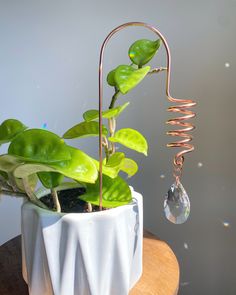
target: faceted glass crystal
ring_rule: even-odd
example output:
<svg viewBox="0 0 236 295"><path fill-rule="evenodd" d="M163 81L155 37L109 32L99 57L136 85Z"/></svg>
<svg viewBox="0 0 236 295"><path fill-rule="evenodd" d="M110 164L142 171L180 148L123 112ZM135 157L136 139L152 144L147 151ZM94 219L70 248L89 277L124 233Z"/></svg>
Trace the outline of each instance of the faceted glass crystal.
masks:
<svg viewBox="0 0 236 295"><path fill-rule="evenodd" d="M187 194L182 184L179 182L178 184L176 183L173 184L168 191L165 197L164 204L164 212L167 219L171 222L177 224L181 224L185 222L188 218L190 213L190 202Z"/></svg>

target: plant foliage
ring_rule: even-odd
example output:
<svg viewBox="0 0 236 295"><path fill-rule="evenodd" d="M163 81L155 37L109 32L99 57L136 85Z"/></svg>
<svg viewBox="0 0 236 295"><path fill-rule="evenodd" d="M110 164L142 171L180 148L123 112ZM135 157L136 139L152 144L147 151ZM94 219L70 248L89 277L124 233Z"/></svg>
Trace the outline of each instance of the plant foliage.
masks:
<svg viewBox="0 0 236 295"><path fill-rule="evenodd" d="M82 186L86 188L86 193L79 197L87 202L99 206L99 187L98 172L100 168L99 162L78 148L70 146L64 140L88 137L97 137L99 133L99 110L91 109L83 113L83 121L68 129L62 137L45 129L29 129L20 121L13 119L5 120L0 126L0 144L9 143L8 153L0 156L0 180L1 190L6 190L10 193L24 193L31 201L40 206L45 207L35 196L34 191L38 181L42 186L41 191L47 189L52 192L53 198L57 197L56 191L63 187L68 188ZM146 155L148 151L148 144L146 139L139 131L129 128L116 129L116 121L129 105L129 102L116 104L120 97L132 91L146 77L152 72L149 63L162 45L160 40L153 40L142 39L134 42L128 50L128 55L132 64L121 64L107 74L107 82L114 90L108 109L102 110L102 116L106 123L102 127L102 136L104 151L104 156L102 167L103 186L102 190L103 198L103 207L110 208L128 204L132 199L131 191L128 184L119 174L124 171L129 178L138 172L138 164L121 150L117 151L116 143L120 145ZM55 201L55 209L60 212L60 207Z"/></svg>

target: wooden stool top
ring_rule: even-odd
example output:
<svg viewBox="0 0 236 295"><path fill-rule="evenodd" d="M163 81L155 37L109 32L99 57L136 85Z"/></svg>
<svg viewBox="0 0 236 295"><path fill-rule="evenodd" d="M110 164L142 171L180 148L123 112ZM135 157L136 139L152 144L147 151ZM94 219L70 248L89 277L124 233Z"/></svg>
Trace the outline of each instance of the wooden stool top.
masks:
<svg viewBox="0 0 236 295"><path fill-rule="evenodd" d="M135 287L131 290L130 295L176 295L178 291L179 281L179 268L177 260L174 254L168 245L149 232L145 231L144 234L144 250L143 273L142 277ZM0 246L0 295L28 295L28 290L21 273L21 238L19 236Z"/></svg>

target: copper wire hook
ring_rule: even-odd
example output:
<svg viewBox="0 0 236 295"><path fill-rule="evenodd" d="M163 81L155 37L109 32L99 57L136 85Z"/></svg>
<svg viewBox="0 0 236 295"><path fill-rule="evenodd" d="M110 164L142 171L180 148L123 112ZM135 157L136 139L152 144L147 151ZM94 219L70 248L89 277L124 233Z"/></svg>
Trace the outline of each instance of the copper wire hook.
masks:
<svg viewBox="0 0 236 295"><path fill-rule="evenodd" d="M177 142L173 142L166 145L169 147L183 147L184 149L176 154L173 161L174 167L174 171L173 175L178 183L182 173L182 169L184 160L184 154L188 153L194 150L194 146L188 143L193 139L191 135L187 133L195 128L192 124L185 121L194 117L197 115L195 113L186 109L192 107L196 105L196 102L190 100L173 98L170 93L170 80L171 58L170 50L167 42L163 35L153 26L142 22L128 22L117 27L110 32L105 39L101 47L100 53L99 66L99 197L99 207L102 211L102 167L103 160L102 149L102 114L103 92L103 61L104 53L106 46L108 42L114 34L123 29L127 27L134 26L139 26L144 27L152 31L157 34L162 41L166 50L167 54L167 65L166 88L166 94L169 101L176 103L180 103L181 105L168 107L168 111L183 114L183 116L168 120L167 124L180 126L184 128L177 130L168 131L167 134L171 136L176 136L183 137L183 139Z"/></svg>

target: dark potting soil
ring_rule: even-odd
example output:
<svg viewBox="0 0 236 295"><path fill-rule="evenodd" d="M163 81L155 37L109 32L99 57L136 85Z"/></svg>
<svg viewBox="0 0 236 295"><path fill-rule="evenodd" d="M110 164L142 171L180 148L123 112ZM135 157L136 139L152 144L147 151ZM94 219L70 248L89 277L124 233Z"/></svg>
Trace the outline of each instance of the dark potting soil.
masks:
<svg viewBox="0 0 236 295"><path fill-rule="evenodd" d="M61 205L61 211L65 213L88 213L88 206L87 202L83 201L78 197L82 195L86 192L85 188L73 188L75 189L70 189L58 191L58 198ZM43 203L51 209L55 208L54 207L52 196L49 194L39 199L43 202ZM99 211L99 206L97 206L93 205L93 212Z"/></svg>

